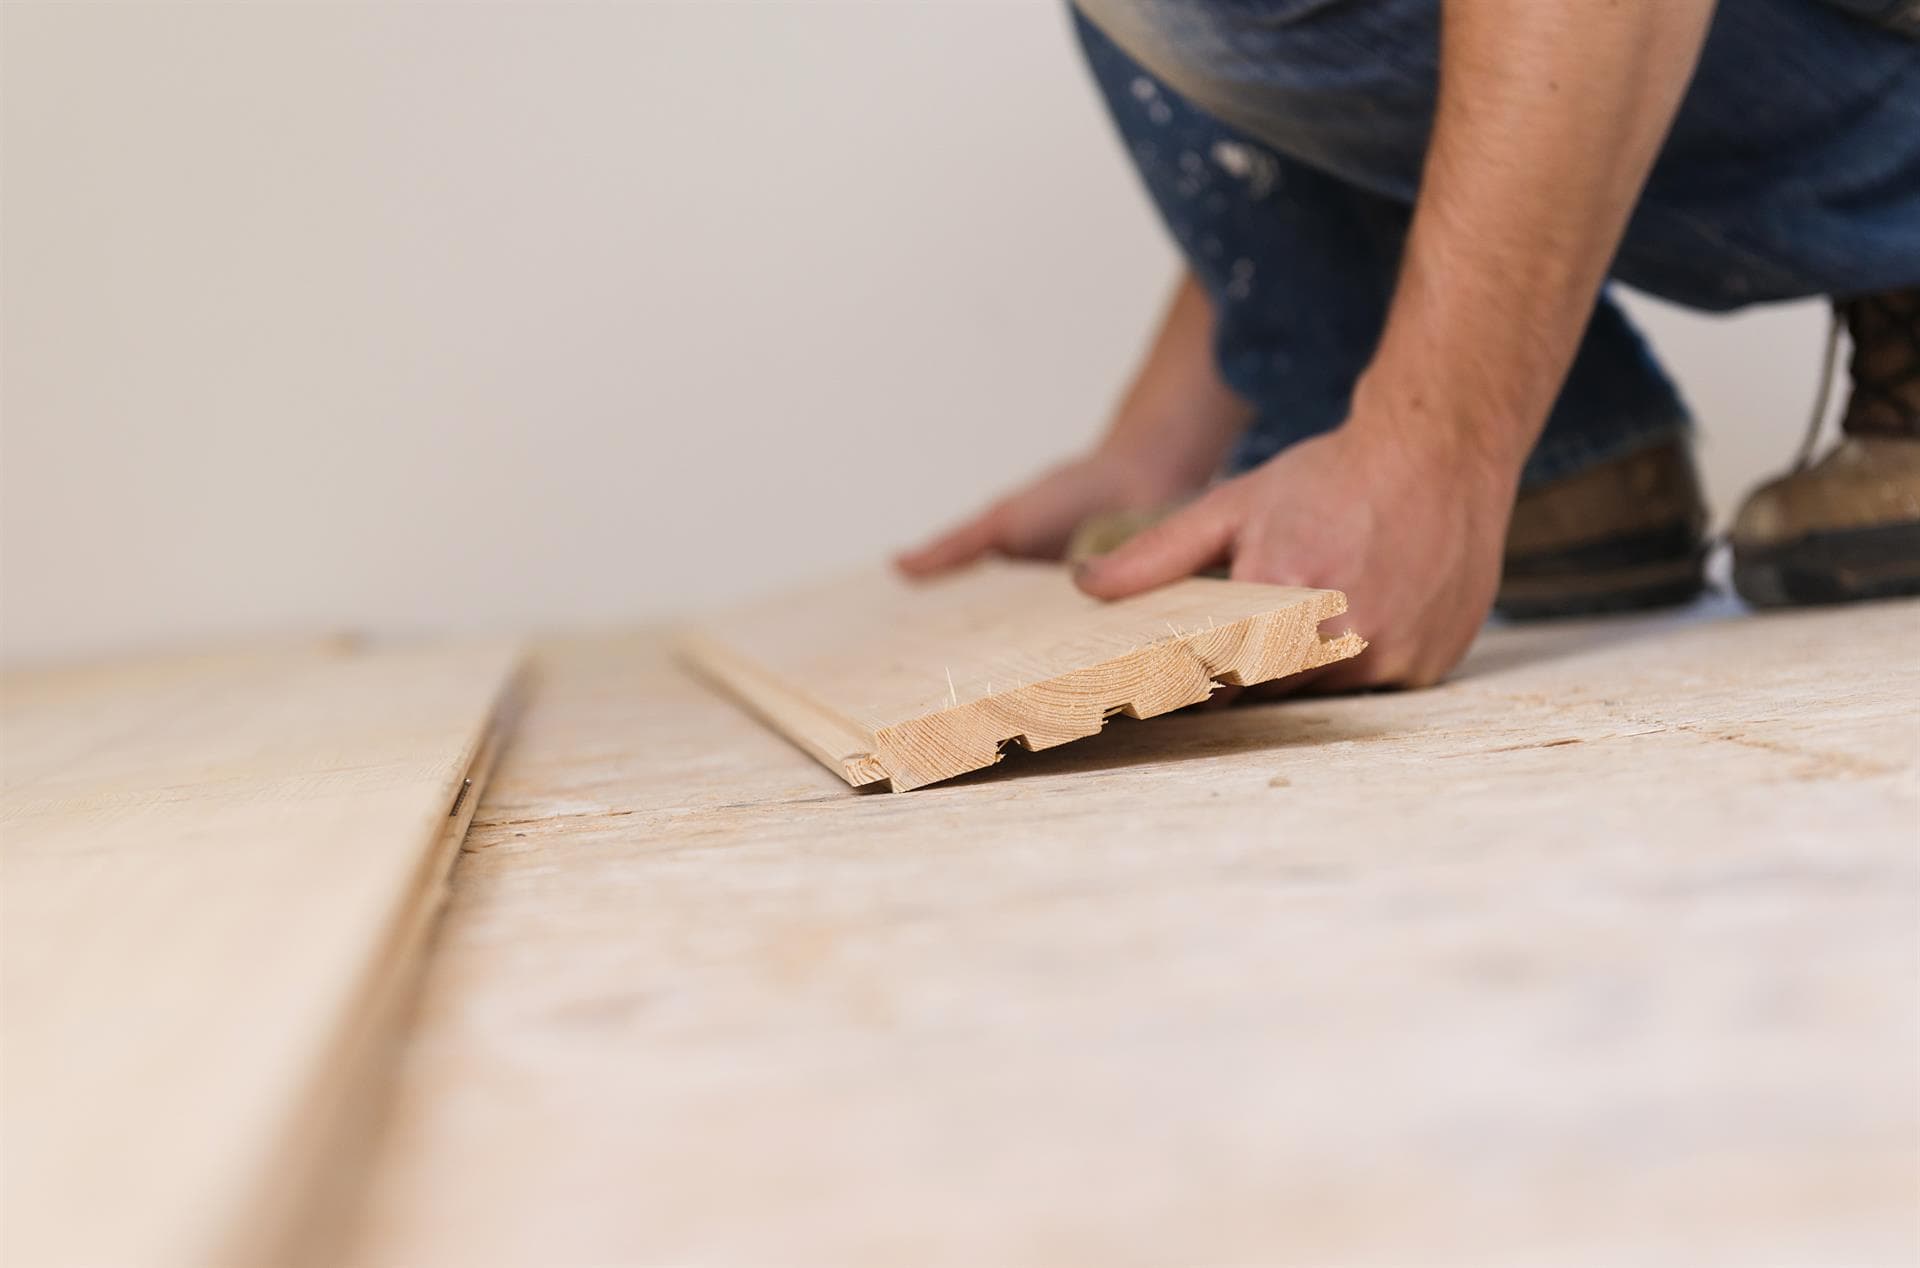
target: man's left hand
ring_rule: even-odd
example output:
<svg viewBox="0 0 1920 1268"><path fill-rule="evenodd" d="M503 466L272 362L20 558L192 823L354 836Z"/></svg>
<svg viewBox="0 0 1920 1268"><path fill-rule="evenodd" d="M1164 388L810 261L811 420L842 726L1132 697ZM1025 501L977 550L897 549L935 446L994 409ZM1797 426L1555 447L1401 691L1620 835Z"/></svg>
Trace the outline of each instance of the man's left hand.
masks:
<svg viewBox="0 0 1920 1268"><path fill-rule="evenodd" d="M1462 659L1489 611L1499 582L1505 536L1517 482L1518 463L1477 451L1460 440L1463 430L1427 419L1356 407L1355 416L1335 431L1298 443L1254 470L1217 486L1197 501L1107 555L1085 562L1075 580L1088 594L1107 599L1126 597L1227 561L1232 579L1342 590L1352 606L1339 625L1350 626L1370 642L1361 657L1328 668L1311 680L1315 690L1428 685L1440 679Z"/></svg>

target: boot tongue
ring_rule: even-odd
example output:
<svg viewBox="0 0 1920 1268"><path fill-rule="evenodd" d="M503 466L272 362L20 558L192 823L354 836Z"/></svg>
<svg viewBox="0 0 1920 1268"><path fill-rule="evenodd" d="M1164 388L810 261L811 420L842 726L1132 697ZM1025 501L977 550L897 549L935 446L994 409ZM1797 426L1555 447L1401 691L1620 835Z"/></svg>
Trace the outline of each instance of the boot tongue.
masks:
<svg viewBox="0 0 1920 1268"><path fill-rule="evenodd" d="M1849 326L1853 349L1849 366L1852 391L1841 429L1850 436L1888 436L1920 440L1920 287L1856 298L1836 305Z"/></svg>

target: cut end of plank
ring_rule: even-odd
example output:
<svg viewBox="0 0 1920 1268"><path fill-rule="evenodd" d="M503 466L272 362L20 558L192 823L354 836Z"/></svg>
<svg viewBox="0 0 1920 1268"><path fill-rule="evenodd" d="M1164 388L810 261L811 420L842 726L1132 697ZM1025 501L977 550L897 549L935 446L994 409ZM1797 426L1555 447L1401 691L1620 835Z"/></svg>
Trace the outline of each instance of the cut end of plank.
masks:
<svg viewBox="0 0 1920 1268"><path fill-rule="evenodd" d="M1283 611L1248 618L1194 634L1167 638L1120 657L878 730L874 753L857 755L863 773L881 772L893 791L909 791L996 764L1016 744L1032 752L1097 735L1116 714L1142 721L1205 701L1219 685L1250 686L1283 678L1359 654L1367 644L1351 630L1333 639L1317 634L1317 619L1306 621ZM1338 602L1327 615L1345 611L1345 597L1324 591Z"/></svg>
<svg viewBox="0 0 1920 1268"><path fill-rule="evenodd" d="M853 786L912 790L993 765L1015 744L1036 751L1097 734L1116 713L1143 720L1204 701L1219 684L1254 686L1357 655L1367 644L1355 633L1321 637L1319 624L1347 610L1340 592L1194 578L1118 602L1102 603L1081 594L1059 566L996 561L929 583L908 583L879 572L739 611L684 633L680 647L690 661Z"/></svg>

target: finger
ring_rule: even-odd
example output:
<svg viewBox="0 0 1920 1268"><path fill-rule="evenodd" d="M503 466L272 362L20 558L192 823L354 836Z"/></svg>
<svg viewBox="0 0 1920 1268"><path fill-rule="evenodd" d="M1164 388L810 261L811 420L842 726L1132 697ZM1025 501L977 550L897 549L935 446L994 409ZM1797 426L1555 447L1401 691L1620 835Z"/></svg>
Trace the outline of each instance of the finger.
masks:
<svg viewBox="0 0 1920 1268"><path fill-rule="evenodd" d="M1286 680L1290 695L1307 696L1320 696L1347 693L1373 685L1365 667L1356 664L1354 659L1320 667Z"/></svg>
<svg viewBox="0 0 1920 1268"><path fill-rule="evenodd" d="M932 576L973 561L993 548L998 530L997 516L990 512L978 516L915 549L896 556L894 563L903 572L912 577Z"/></svg>
<svg viewBox="0 0 1920 1268"><path fill-rule="evenodd" d="M1075 583L1085 592L1103 600L1123 598L1193 574L1223 559L1229 551L1236 523L1231 500L1217 492L1146 529L1110 553L1083 561L1075 570Z"/></svg>
<svg viewBox="0 0 1920 1268"><path fill-rule="evenodd" d="M1305 679L1297 694L1308 696L1348 694L1357 692L1397 689L1403 685L1397 670L1370 661L1371 648L1354 658L1330 664L1301 677Z"/></svg>
<svg viewBox="0 0 1920 1268"><path fill-rule="evenodd" d="M1230 580L1249 581L1271 585L1308 586L1307 573L1287 558L1277 559L1268 558L1254 543L1237 553L1229 573Z"/></svg>

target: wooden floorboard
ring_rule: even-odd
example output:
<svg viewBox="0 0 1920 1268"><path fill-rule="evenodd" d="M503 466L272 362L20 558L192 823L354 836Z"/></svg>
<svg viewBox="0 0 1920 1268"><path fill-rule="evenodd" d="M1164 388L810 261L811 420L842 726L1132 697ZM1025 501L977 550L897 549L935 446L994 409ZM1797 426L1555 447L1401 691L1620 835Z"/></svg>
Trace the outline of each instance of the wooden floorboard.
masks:
<svg viewBox="0 0 1920 1268"><path fill-rule="evenodd" d="M319 644L7 675L0 690L5 878L5 1262L24 1266L289 1264L290 1245L354 1103L354 1084L411 967L485 772L489 740L518 657L506 646L357 650L345 644Z"/></svg>
<svg viewBox="0 0 1920 1268"><path fill-rule="evenodd" d="M360 1265L1295 1263L1911 1263L1916 1253L1920 932L1920 604L1757 616L1713 604L1675 614L1489 631L1459 679L1434 691L1182 713L1006 763L909 797L864 797L680 671L649 637L554 644L539 656L532 705L470 833L404 1062L394 1111L350 1240Z"/></svg>
<svg viewBox="0 0 1920 1268"><path fill-rule="evenodd" d="M1150 718L1204 700L1219 683L1250 685L1296 674L1359 653L1365 643L1351 632L1323 638L1318 626L1346 611L1346 598L1336 592L1193 578L1110 604L1079 593L1062 565L1000 560L984 562L934 581L912 582L879 567L702 620L684 632L679 644L689 660L853 786L881 784L902 792L993 765L1013 744L1034 752L1097 734L1110 717Z"/></svg>

